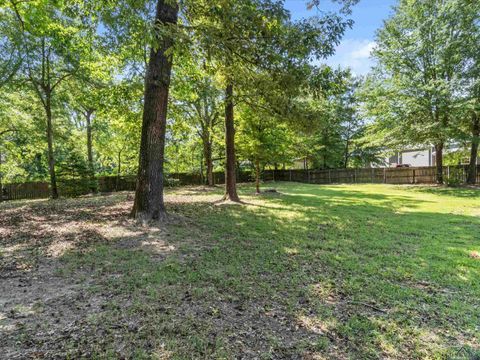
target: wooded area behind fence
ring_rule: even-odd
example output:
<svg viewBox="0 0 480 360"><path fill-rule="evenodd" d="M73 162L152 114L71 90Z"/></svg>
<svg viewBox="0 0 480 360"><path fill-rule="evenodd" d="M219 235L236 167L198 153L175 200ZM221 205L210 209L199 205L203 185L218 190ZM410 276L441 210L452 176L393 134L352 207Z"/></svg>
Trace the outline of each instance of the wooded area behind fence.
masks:
<svg viewBox="0 0 480 360"><path fill-rule="evenodd" d="M318 184L347 183L375 183L398 184L431 184L436 183L436 167L404 167L402 168L368 168L346 169L310 170L266 170L262 172L262 181L287 181ZM59 181L59 191L61 196L70 197L85 195L93 191L103 193L119 191L135 191L136 176L102 176L94 180L84 179L72 179ZM21 183L4 184L2 188L2 200L35 199L48 198L50 194L48 182L29 182ZM167 174L166 182L167 186L200 185L205 183L205 177L198 173L194 174L186 173ZM459 165L444 167L444 180L450 184L462 184L466 182L468 166ZM237 182L249 182L254 181L254 174L250 171L239 171L237 175ZM224 172L214 172L215 184L223 184L225 179ZM480 165L477 165L477 184L480 183Z"/></svg>

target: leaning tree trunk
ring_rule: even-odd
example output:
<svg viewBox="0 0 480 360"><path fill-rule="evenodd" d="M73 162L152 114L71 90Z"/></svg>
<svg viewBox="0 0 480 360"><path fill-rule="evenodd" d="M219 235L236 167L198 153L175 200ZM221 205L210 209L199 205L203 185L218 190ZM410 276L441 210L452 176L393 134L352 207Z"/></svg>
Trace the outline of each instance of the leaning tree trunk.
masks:
<svg viewBox="0 0 480 360"><path fill-rule="evenodd" d="M256 159L255 162L255 177L256 193L257 195L260 194L260 164L258 159Z"/></svg>
<svg viewBox="0 0 480 360"><path fill-rule="evenodd" d="M163 196L163 173L165 142L167 107L172 64L172 56L165 53L173 46L173 37L163 35L157 37L158 43L150 50L150 54L145 81L144 103L138 172L136 190L132 216L137 219L144 222L154 219L161 219L166 215ZM170 1L158 0L156 8L155 26L161 26L165 24L176 24L178 17L178 5L171 5Z"/></svg>
<svg viewBox="0 0 480 360"><path fill-rule="evenodd" d="M436 165L436 183L438 184L442 184L444 183L443 174L443 149L444 145L443 142L441 142L435 145Z"/></svg>
<svg viewBox="0 0 480 360"><path fill-rule="evenodd" d="M45 108L47 120L47 133L48 155L48 161L50 180L51 194L51 198L56 199L58 198L58 191L56 179L55 166L55 160L53 146L53 128L51 106L51 97L50 92L46 94Z"/></svg>
<svg viewBox="0 0 480 360"><path fill-rule="evenodd" d="M479 140L480 134L480 119L477 114L473 113L472 116L472 137L471 150L469 166L467 178L467 184L476 184L477 168L477 164L478 150L480 139Z"/></svg>
<svg viewBox="0 0 480 360"><path fill-rule="evenodd" d="M226 156L225 181L225 191L224 200L228 199L235 202L239 202L240 200L237 194L236 187L236 165L234 135L235 137L234 121L233 86L230 82L226 87L225 110L225 134Z"/></svg>
<svg viewBox="0 0 480 360"><path fill-rule="evenodd" d="M87 128L86 126L87 134L87 151L88 167L88 171L90 179L90 189L92 192L96 192L95 179L95 171L94 166L93 155L92 132L91 117L93 113L93 110L87 110L85 114L86 122Z"/></svg>

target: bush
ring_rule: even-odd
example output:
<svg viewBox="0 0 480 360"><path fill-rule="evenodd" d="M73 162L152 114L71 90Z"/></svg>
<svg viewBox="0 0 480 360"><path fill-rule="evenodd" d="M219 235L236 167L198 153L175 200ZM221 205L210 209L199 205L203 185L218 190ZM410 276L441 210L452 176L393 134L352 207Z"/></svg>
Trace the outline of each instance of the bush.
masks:
<svg viewBox="0 0 480 360"><path fill-rule="evenodd" d="M458 186L462 185L465 181L464 176L464 169L460 167L450 167L449 170L448 177L447 175L446 182L447 186L455 187Z"/></svg>

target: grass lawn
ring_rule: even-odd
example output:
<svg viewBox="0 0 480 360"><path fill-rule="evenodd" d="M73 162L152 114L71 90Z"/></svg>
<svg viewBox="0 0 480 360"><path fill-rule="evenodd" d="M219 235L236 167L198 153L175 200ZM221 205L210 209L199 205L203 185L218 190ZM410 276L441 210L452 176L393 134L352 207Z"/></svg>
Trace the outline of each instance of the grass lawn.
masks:
<svg viewBox="0 0 480 360"><path fill-rule="evenodd" d="M222 189L184 188L169 191L167 198L169 211L177 215L170 225L159 227L140 227L127 218L133 195L125 193L56 201L25 201L0 204L0 357L16 358L253 359L480 359L480 190L376 185L350 185L324 186L290 183L267 184L277 189L278 194L253 195L253 186L241 186L240 192L244 205L216 204Z"/></svg>

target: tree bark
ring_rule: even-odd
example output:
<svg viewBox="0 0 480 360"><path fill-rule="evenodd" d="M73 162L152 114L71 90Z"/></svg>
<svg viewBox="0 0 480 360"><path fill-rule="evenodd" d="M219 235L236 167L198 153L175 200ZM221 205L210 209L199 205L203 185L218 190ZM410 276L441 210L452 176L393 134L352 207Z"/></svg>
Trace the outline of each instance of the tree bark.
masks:
<svg viewBox="0 0 480 360"><path fill-rule="evenodd" d="M121 171L121 155L122 151L120 151L118 152L117 163L118 163L117 170L116 182L115 187L115 191L118 191L118 187L120 179Z"/></svg>
<svg viewBox="0 0 480 360"><path fill-rule="evenodd" d="M442 184L444 183L443 174L443 149L444 145L443 142L441 142L435 145L436 163L436 183L438 184Z"/></svg>
<svg viewBox="0 0 480 360"><path fill-rule="evenodd" d="M344 156L344 168L346 169L348 165L349 155L349 140L346 140Z"/></svg>
<svg viewBox="0 0 480 360"><path fill-rule="evenodd" d="M85 112L87 136L87 148L88 170L91 184L90 185L90 189L92 192L96 192L95 179L95 171L93 157L92 131L91 118L94 110L90 109Z"/></svg>
<svg viewBox="0 0 480 360"><path fill-rule="evenodd" d="M0 149L0 202L4 201L3 200L3 180L2 163L2 156L1 147Z"/></svg>
<svg viewBox="0 0 480 360"><path fill-rule="evenodd" d="M203 139L204 158L206 170L207 184L209 186L214 186L213 166L212 153L212 143L209 135L205 135Z"/></svg>
<svg viewBox="0 0 480 360"><path fill-rule="evenodd" d="M469 166L467 178L467 184L476 184L477 168L477 164L478 150L480 139L479 140L480 134L480 119L477 114L473 113L472 116L472 137L471 150Z"/></svg>
<svg viewBox="0 0 480 360"><path fill-rule="evenodd" d="M53 125L52 121L51 100L51 96L50 91L47 91L45 98L45 108L47 120L47 131L48 157L49 173L50 177L51 197L52 199L56 199L59 197L58 192L56 177L55 168L55 160L53 146Z"/></svg>
<svg viewBox="0 0 480 360"><path fill-rule="evenodd" d="M174 43L172 36L157 36L157 45L151 48L145 81L144 105L137 183L132 216L138 220L144 222L154 219L164 218L166 214L163 196L163 173L168 96L170 83L172 63L172 56L165 53ZM178 17L178 4L172 5L170 1L158 0L156 8L155 26L161 26L165 24L176 24Z"/></svg>
<svg viewBox="0 0 480 360"><path fill-rule="evenodd" d="M256 193L257 195L260 194L260 166L259 161L257 158L255 161L255 175Z"/></svg>
<svg viewBox="0 0 480 360"><path fill-rule="evenodd" d="M230 82L226 87L225 110L225 134L226 156L225 181L225 191L224 200L228 199L235 202L239 202L240 200L237 194L236 187L236 165L234 135L235 137L234 121L233 86Z"/></svg>

